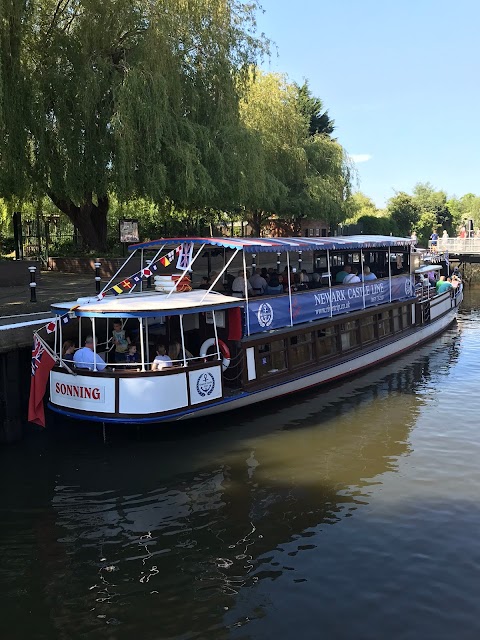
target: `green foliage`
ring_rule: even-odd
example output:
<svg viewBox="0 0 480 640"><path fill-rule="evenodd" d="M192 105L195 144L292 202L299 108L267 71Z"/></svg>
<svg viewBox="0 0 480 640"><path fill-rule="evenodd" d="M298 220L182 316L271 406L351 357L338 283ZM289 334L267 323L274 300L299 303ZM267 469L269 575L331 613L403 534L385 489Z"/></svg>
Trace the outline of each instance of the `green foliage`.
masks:
<svg viewBox="0 0 480 640"><path fill-rule="evenodd" d="M373 214L365 214L358 217L357 223L363 234L370 234L389 235L392 231L392 222L389 217L372 215Z"/></svg>
<svg viewBox="0 0 480 640"><path fill-rule="evenodd" d="M447 194L443 191L435 191L432 185L428 183L417 183L413 190L413 197L415 202L418 206L422 214L430 213L435 217L435 221L431 226L436 228L445 229L452 233L452 217L449 209L447 205Z"/></svg>
<svg viewBox="0 0 480 640"><path fill-rule="evenodd" d="M0 21L0 195L25 199L46 194L80 229L87 243L104 246L109 193L114 192L122 202L142 198L158 203L173 202L184 210L218 207L238 199L244 157L241 146L249 141L239 120L238 99L248 77L248 70L268 44L255 36L255 2L247 4L233 0L134 0L40 0L29 3L3 1L4 19Z"/></svg>
<svg viewBox="0 0 480 640"><path fill-rule="evenodd" d="M403 236L409 236L417 223L420 215L420 209L413 197L404 192L400 192L388 201L387 208L387 212L391 219L394 226L391 232Z"/></svg>
<svg viewBox="0 0 480 640"><path fill-rule="evenodd" d="M470 219L474 221L475 228L480 227L480 197L472 193L469 193L459 198L454 197L447 201L447 206L452 219L452 227L454 232L456 231Z"/></svg>
<svg viewBox="0 0 480 640"><path fill-rule="evenodd" d="M437 229L438 224L437 217L436 213L432 211L424 211L420 216L417 223L415 227L418 239L420 245L424 246L428 246L428 242L432 233L433 229Z"/></svg>
<svg viewBox="0 0 480 640"><path fill-rule="evenodd" d="M313 96L310 89L307 80L301 85L294 84L297 93L296 97L297 109L304 117L308 123L309 131L309 135L313 136L317 134L324 134L329 136L333 133L335 126L334 121L330 119L328 112L324 108L322 100Z"/></svg>
<svg viewBox="0 0 480 640"><path fill-rule="evenodd" d="M327 135L318 133L312 136L310 132L310 114L300 99L298 86L290 83L284 75L263 73L258 70L250 76L250 83L240 106L241 118L247 130L255 140L252 147L254 152L245 174L249 188L244 201L248 219L254 230L254 235L259 235L262 227L274 216L277 224L291 234L299 231L301 219L307 217L320 217L333 225L345 218L345 202L350 190L350 169L341 146ZM303 98L314 101L306 84L302 94Z"/></svg>

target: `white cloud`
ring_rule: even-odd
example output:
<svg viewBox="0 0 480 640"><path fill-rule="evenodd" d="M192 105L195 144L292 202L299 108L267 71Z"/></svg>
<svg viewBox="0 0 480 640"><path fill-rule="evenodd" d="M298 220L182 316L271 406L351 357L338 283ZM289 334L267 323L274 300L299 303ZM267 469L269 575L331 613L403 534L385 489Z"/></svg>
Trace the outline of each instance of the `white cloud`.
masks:
<svg viewBox="0 0 480 640"><path fill-rule="evenodd" d="M350 156L351 160L356 163L361 163L366 162L372 159L372 155L368 154L353 154L351 155Z"/></svg>

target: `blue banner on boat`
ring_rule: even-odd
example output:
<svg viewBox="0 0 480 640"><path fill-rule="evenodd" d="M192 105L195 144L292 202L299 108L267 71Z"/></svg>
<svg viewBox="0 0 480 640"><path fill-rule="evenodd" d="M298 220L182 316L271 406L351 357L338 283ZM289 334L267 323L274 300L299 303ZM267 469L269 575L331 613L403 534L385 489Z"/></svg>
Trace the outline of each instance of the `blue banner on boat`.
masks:
<svg viewBox="0 0 480 640"><path fill-rule="evenodd" d="M277 297L261 297L250 299L248 307L248 314L249 328L251 334L289 326L293 321L293 325L363 309L365 296L365 308L387 303L391 300L396 301L410 299L415 296L411 276L393 276L390 284L388 279L376 280L350 285L292 293L292 317L290 317L290 310L289 297L285 295Z"/></svg>

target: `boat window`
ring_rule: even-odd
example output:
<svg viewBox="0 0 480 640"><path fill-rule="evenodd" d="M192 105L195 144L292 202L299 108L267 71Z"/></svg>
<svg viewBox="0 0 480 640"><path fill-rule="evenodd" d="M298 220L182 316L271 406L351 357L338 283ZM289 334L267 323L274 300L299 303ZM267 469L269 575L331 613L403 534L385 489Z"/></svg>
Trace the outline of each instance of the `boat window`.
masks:
<svg viewBox="0 0 480 640"><path fill-rule="evenodd" d="M402 313L402 325L403 329L410 327L411 323L411 311L409 306L405 305L401 307Z"/></svg>
<svg viewBox="0 0 480 640"><path fill-rule="evenodd" d="M357 347L360 343L359 328L359 324L358 320L355 320L344 323L340 325L341 339L341 345L342 351L346 351L353 348Z"/></svg>
<svg viewBox="0 0 480 640"><path fill-rule="evenodd" d="M396 333L402 330L402 319L401 308L397 307L393 309L392 308L393 330Z"/></svg>
<svg viewBox="0 0 480 640"><path fill-rule="evenodd" d="M338 325L337 325L323 329L316 330L316 350L319 358L327 357L336 354L338 351Z"/></svg>
<svg viewBox="0 0 480 640"><path fill-rule="evenodd" d="M385 311L377 314L378 322L378 334L379 338L381 338L392 334L392 326L391 319L389 311Z"/></svg>
<svg viewBox="0 0 480 640"><path fill-rule="evenodd" d="M313 336L311 332L298 335L290 338L290 352L289 357L292 368L305 366L311 363L314 359L313 342Z"/></svg>
<svg viewBox="0 0 480 640"><path fill-rule="evenodd" d="M369 342L373 342L376 338L376 330L375 332L376 325L376 321L374 317L370 315L365 317L361 319L361 325L360 329L361 339L362 344L368 344Z"/></svg>
<svg viewBox="0 0 480 640"><path fill-rule="evenodd" d="M258 372L259 376L265 376L277 373L287 369L286 344L286 340L279 340L259 345L258 346Z"/></svg>

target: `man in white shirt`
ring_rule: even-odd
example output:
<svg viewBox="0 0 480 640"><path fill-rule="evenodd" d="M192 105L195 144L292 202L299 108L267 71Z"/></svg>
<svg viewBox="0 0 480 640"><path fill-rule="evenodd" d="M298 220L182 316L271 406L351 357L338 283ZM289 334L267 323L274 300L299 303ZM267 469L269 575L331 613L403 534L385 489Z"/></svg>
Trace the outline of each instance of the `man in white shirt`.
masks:
<svg viewBox="0 0 480 640"><path fill-rule="evenodd" d="M348 284L359 283L360 279L357 274L358 274L358 269L352 266L351 273L347 274L343 281L343 284Z"/></svg>
<svg viewBox="0 0 480 640"><path fill-rule="evenodd" d="M94 353L94 342L93 338L90 334L86 338L84 347L77 350L74 355L73 360L74 363L77 368L86 369L93 371L96 369L98 371L103 371L107 366L105 362L98 353Z"/></svg>
<svg viewBox="0 0 480 640"><path fill-rule="evenodd" d="M234 280L232 284L232 295L236 297L245 297L245 283L244 274L243 270L239 270L237 276ZM248 279L250 275L249 270L246 271L247 280L246 284L248 293L249 295L253 295L253 288Z"/></svg>
<svg viewBox="0 0 480 640"><path fill-rule="evenodd" d="M253 289L254 295L263 295L267 287L267 283L265 279L261 275L261 269L256 269L254 274L250 278L249 282Z"/></svg>

